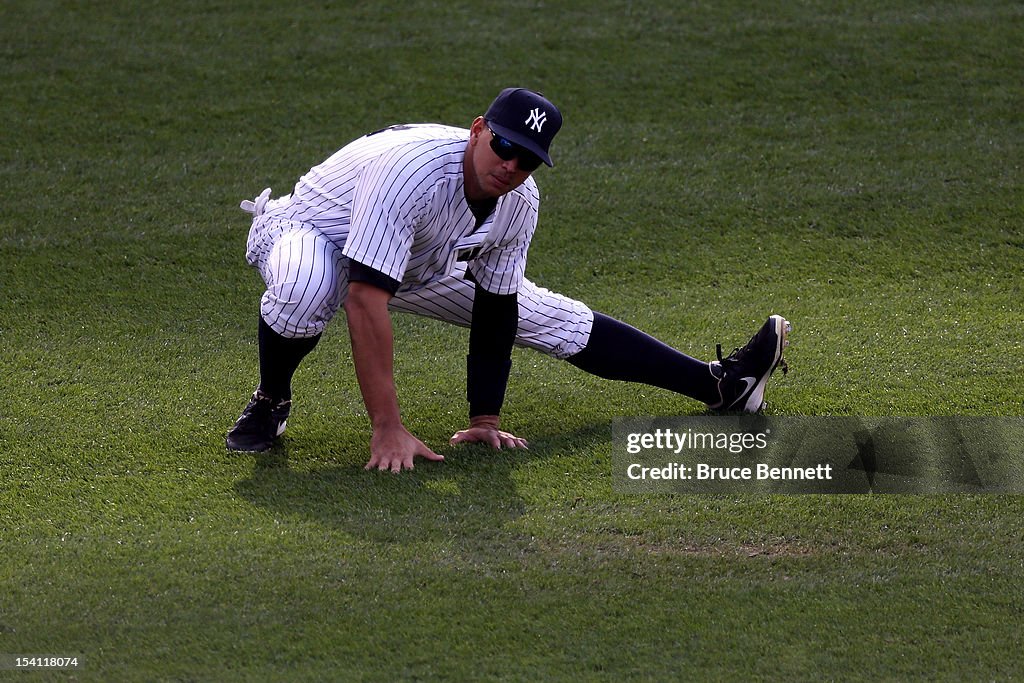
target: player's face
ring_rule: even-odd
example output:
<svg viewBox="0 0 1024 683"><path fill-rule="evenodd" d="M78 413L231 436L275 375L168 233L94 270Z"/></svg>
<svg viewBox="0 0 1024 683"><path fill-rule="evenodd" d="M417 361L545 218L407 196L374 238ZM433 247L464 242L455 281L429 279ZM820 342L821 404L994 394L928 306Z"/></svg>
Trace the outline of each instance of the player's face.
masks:
<svg viewBox="0 0 1024 683"><path fill-rule="evenodd" d="M466 193L468 198L475 200L498 197L518 188L531 174L535 166L527 170L521 167L521 161L517 155L503 160L492 147L497 136L488 129L482 117L478 117L473 123L470 132L470 140L466 155L465 170Z"/></svg>

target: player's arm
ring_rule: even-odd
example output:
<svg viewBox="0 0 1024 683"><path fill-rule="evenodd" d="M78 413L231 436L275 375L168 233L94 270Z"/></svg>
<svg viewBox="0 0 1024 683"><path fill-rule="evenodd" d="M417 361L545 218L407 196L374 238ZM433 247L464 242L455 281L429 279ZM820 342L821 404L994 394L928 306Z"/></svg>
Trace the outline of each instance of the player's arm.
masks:
<svg viewBox="0 0 1024 683"><path fill-rule="evenodd" d="M393 369L393 333L388 304L399 283L379 272L352 261L350 265L350 283L345 308L352 345L355 369L362 396L369 415L373 433L370 446L371 458L365 468L396 471L413 468L414 457L419 455L431 460L443 460L443 456L434 453L404 427L401 420Z"/></svg>
<svg viewBox="0 0 1024 683"><path fill-rule="evenodd" d="M452 445L463 442L484 442L496 448L509 447L527 447L526 441L500 429L500 411L504 401L511 365L511 353L515 338L519 319L517 294L492 294L476 283L470 332L469 351L467 358L467 397L469 404L470 428L456 433L451 440Z"/></svg>
<svg viewBox="0 0 1024 683"><path fill-rule="evenodd" d="M349 259L349 290L345 303L357 377L373 430L370 446L371 456L366 467L397 472L404 468L412 469L416 454L432 460L443 460L406 430L401 421L393 371L393 334L387 303L396 291L408 265L416 226L423 218L420 214L430 204L423 198L430 187L417 184L418 156L398 152L382 155L363 168L352 194L350 228L341 254Z"/></svg>

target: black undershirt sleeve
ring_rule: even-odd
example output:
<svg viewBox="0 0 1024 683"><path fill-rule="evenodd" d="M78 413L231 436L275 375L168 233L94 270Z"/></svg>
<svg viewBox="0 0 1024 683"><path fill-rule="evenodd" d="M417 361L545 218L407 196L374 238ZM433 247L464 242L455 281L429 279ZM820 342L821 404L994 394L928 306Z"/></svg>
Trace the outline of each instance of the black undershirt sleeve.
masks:
<svg viewBox="0 0 1024 683"><path fill-rule="evenodd" d="M469 402L470 417L481 415L499 415L503 403L511 366L511 352L515 340L519 317L517 294L499 295L488 292L476 283L474 298L467 363L467 398Z"/></svg>
<svg viewBox="0 0 1024 683"><path fill-rule="evenodd" d="M394 296L402 283L379 271L359 262L350 259L349 264L349 282L361 282L372 285L388 292Z"/></svg>

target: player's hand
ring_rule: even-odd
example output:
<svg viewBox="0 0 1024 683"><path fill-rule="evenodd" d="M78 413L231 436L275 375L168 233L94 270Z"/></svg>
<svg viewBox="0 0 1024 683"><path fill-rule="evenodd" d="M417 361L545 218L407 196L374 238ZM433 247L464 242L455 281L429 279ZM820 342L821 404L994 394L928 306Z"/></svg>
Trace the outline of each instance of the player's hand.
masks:
<svg viewBox="0 0 1024 683"><path fill-rule="evenodd" d="M524 439L499 429L499 416L478 416L470 419L471 425L468 429L459 431L451 437L450 444L455 445L462 443L485 443L496 449L509 448L519 448L528 449L528 442Z"/></svg>
<svg viewBox="0 0 1024 683"><path fill-rule="evenodd" d="M389 429L375 430L370 442L371 458L364 469L368 470L375 469L397 473L405 469L414 470L414 457L420 456L432 461L443 461L444 457L434 452L402 426Z"/></svg>

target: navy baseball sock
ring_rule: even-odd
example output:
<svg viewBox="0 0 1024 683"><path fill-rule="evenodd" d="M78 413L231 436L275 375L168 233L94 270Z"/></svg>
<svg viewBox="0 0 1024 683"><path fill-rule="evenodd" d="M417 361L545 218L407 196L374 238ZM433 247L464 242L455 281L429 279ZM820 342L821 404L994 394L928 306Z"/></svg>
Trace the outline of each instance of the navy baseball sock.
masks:
<svg viewBox="0 0 1024 683"><path fill-rule="evenodd" d="M651 336L627 324L595 311L595 319L587 346L577 354L567 359L569 363L587 372L606 379L643 383L679 393L709 404L720 400L717 388L717 381L711 374L706 363L685 355Z"/></svg>
<svg viewBox="0 0 1024 683"><path fill-rule="evenodd" d="M259 341L260 391L276 400L291 400L291 380L302 359L316 347L321 335L309 338L288 338L276 333L261 317L259 323L258 343Z"/></svg>

